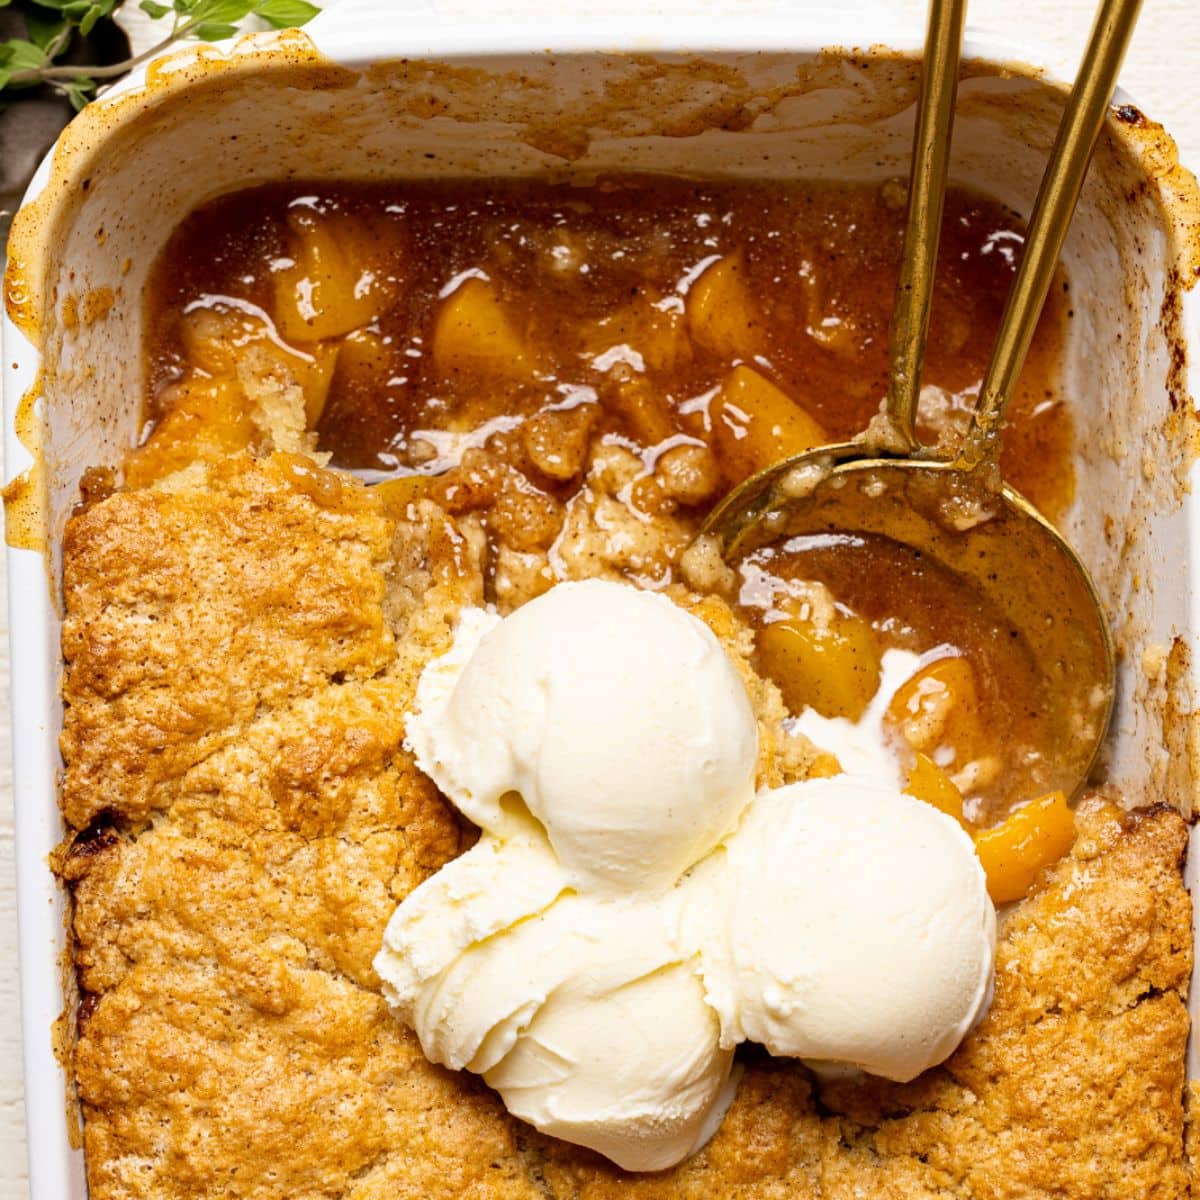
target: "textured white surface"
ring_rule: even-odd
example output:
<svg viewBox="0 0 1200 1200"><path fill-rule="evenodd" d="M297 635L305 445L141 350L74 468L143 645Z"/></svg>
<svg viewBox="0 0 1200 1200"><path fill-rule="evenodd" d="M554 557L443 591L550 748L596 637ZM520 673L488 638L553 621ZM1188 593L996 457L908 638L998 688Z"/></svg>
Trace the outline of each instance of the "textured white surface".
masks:
<svg viewBox="0 0 1200 1200"><path fill-rule="evenodd" d="M1200 164L1200 111L1191 74L1200 68L1200 6L1193 0L1146 0L1143 18L1121 82L1151 118L1162 122L1177 138L1185 161L1194 167ZM0 1141L0 1200L24 1200L27 1195L21 1090L17 994L11 772L7 718L0 727L0 965ZM1072 74L1092 18L1093 0L1059 0L1054 6L1028 0L971 0L970 25L1005 34L1056 63L1064 75ZM611 11L611 5L572 4L564 0L528 0L523 4L489 4L481 0L459 0L453 7L474 16L500 8L505 11L574 8ZM925 0L888 0L880 5L921 27ZM0 606L0 696L7 697L9 657L6 614ZM619 30L614 27L614 42L619 41ZM0 581L4 568L0 555ZM704 8L701 1L690 7Z"/></svg>

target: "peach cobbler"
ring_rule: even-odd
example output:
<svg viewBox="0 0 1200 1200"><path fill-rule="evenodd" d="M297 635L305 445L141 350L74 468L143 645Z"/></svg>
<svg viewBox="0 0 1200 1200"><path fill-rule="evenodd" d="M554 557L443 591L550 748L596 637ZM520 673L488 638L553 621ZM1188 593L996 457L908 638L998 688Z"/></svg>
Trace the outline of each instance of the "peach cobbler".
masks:
<svg viewBox="0 0 1200 1200"><path fill-rule="evenodd" d="M63 810L70 832L56 866L71 888L79 1032L74 1058L92 1200L211 1196L255 1198L956 1197L1186 1197L1183 1097L1192 916L1180 875L1187 830L1174 810L1098 787L1077 800L1041 786L1058 710L1017 631L969 584L912 551L865 535L795 537L700 571L684 552L728 488L787 454L857 435L880 409L904 204L902 185L611 179L590 182L286 183L218 198L191 215L160 254L146 298L146 423L119 470L90 470L65 540ZM918 429L927 444L952 444L968 420L1023 236L1017 217L978 195L950 192ZM1003 474L1053 520L1073 503L1072 424L1057 370L1074 299L1063 278L1046 310L1004 435ZM662 1043L675 1108L633 1110L661 1064L645 1048ZM568 1061L587 1030L588 1077Z"/></svg>

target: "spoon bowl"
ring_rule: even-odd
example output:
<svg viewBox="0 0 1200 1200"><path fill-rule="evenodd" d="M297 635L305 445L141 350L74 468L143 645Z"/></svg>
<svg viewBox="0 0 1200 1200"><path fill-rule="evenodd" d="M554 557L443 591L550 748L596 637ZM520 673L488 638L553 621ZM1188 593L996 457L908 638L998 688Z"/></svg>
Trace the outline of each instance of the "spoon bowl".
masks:
<svg viewBox="0 0 1200 1200"><path fill-rule="evenodd" d="M1025 796L1059 790L1070 796L1076 793L1095 765L1112 714L1114 657L1111 634L1090 575L1071 547L1031 503L1008 485L987 484L951 463L900 458L863 458L861 446L849 443L796 457L748 479L715 510L704 528L725 560L735 563L767 545L783 545L817 535L861 535L886 540L940 565L990 606L1000 638L1009 638L1034 666L1042 694L1015 698L1032 712L1039 756L1022 766L1014 791Z"/></svg>

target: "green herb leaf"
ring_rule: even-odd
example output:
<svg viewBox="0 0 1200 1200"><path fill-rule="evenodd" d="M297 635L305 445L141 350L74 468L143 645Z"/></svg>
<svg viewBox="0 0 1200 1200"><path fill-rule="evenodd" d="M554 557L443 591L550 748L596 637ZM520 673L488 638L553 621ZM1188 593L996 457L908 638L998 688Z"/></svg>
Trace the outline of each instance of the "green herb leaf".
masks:
<svg viewBox="0 0 1200 1200"><path fill-rule="evenodd" d="M33 43L23 39L11 39L0 45L0 89L9 86L12 75L29 70L37 70L43 66L46 58L44 50ZM10 85L14 87L33 86L38 81L33 80Z"/></svg>
<svg viewBox="0 0 1200 1200"><path fill-rule="evenodd" d="M45 57L44 50L33 42L23 39L11 39L2 45L7 52L4 56L4 65L14 71L19 71L29 69L36 69L43 65Z"/></svg>
<svg viewBox="0 0 1200 1200"><path fill-rule="evenodd" d="M239 26L232 24L205 23L197 26L190 31L196 38L208 42L220 41L235 36L239 31Z"/></svg>
<svg viewBox="0 0 1200 1200"><path fill-rule="evenodd" d="M67 97L76 112L84 108L91 98L96 86L95 80L85 77L80 77L70 81L60 88L61 92Z"/></svg>
<svg viewBox="0 0 1200 1200"><path fill-rule="evenodd" d="M93 9L100 9L99 16L109 16L117 6L118 0L32 0L38 6L58 12L75 24L79 24L89 17Z"/></svg>
<svg viewBox="0 0 1200 1200"><path fill-rule="evenodd" d="M89 15L94 6L90 0L67 0L67 2L57 5L58 9L67 20L77 25L81 24Z"/></svg>
<svg viewBox="0 0 1200 1200"><path fill-rule="evenodd" d="M156 3L155 0L140 0L139 8L154 20L160 19L172 11L171 5L167 4Z"/></svg>
<svg viewBox="0 0 1200 1200"><path fill-rule="evenodd" d="M319 14L320 9L305 0L259 0L254 9L255 14L275 28L300 27Z"/></svg>
<svg viewBox="0 0 1200 1200"><path fill-rule="evenodd" d="M103 5L98 3L92 3L80 21L79 26L80 31L83 36L89 35L96 23L100 18L107 15Z"/></svg>
<svg viewBox="0 0 1200 1200"><path fill-rule="evenodd" d="M198 0L191 13L192 19L199 22L217 24L234 24L245 18L253 8L253 0Z"/></svg>

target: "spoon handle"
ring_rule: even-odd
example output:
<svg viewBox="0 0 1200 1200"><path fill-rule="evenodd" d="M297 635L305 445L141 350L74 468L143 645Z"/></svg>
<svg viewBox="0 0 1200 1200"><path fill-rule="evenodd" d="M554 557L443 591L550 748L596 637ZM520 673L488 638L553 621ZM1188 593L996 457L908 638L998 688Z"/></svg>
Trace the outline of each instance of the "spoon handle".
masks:
<svg viewBox="0 0 1200 1200"><path fill-rule="evenodd" d="M1054 275L1057 263L1143 0L1102 0L1057 135L1035 204L1017 274L1008 297L996 341L974 414L955 465L970 470L992 455L995 449L1004 409L1013 394Z"/></svg>
<svg viewBox="0 0 1200 1200"><path fill-rule="evenodd" d="M938 251L958 78L966 0L930 0L908 193L907 210L900 271L889 338L889 384L886 413L907 454L917 448L915 425Z"/></svg>

